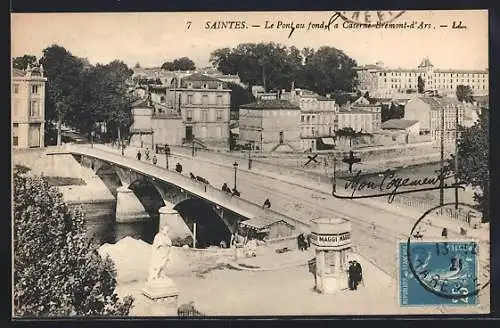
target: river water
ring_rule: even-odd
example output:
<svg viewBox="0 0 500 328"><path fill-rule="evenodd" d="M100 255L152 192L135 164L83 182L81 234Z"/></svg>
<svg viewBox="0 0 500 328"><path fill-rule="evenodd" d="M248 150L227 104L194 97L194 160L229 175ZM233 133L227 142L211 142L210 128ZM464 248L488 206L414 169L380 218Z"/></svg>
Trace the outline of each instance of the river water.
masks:
<svg viewBox="0 0 500 328"><path fill-rule="evenodd" d="M151 244L155 235L158 231L159 221L158 209L163 205L161 200L155 192L150 192L147 190L142 190L141 195L141 201L151 216L143 222L131 223L121 223L117 224L115 218L115 210L116 202L111 202L100 204L93 204L85 207L84 209L87 213L87 223L88 235L92 237L97 244L114 243L127 236L143 240ZM440 166L439 163L434 163L409 167L399 170L398 175L411 177L422 176L433 176ZM116 189L120 184L118 177L113 174L105 174L100 177L116 198ZM453 190L450 189L445 191L445 197L446 201L453 201ZM439 193L438 191L432 191L431 197L437 200ZM461 192L464 198L471 198L471 195L465 195Z"/></svg>

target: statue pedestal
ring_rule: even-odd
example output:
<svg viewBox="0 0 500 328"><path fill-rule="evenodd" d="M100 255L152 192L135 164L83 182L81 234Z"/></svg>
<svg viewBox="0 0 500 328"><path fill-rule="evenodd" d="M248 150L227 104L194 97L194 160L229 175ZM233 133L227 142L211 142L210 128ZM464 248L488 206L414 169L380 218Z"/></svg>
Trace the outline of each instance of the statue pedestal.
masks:
<svg viewBox="0 0 500 328"><path fill-rule="evenodd" d="M142 294L145 295L148 302L146 316L177 316L178 304L178 298L179 292L174 283L170 278L165 278L163 279L151 282L147 282L145 288L142 289Z"/></svg>

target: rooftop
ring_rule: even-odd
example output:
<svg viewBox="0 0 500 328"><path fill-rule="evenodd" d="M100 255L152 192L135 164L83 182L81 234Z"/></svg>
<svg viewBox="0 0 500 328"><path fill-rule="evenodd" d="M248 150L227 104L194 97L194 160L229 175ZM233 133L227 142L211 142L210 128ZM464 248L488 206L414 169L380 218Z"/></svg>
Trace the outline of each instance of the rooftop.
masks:
<svg viewBox="0 0 500 328"><path fill-rule="evenodd" d="M269 109L277 109L296 110L300 110L300 107L294 104L287 100L278 100L274 99L272 100L259 100L255 102L248 104L240 106L240 108L249 109L262 109L260 110Z"/></svg>
<svg viewBox="0 0 500 328"><path fill-rule="evenodd" d="M243 221L240 224L244 225L258 229L262 229L267 227L275 223L280 222L285 222L284 220L265 217L256 217L251 219Z"/></svg>
<svg viewBox="0 0 500 328"><path fill-rule="evenodd" d="M12 72L12 76L15 77L23 77L25 76L25 72L24 71L19 69L13 68Z"/></svg>
<svg viewBox="0 0 500 328"><path fill-rule="evenodd" d="M187 81L220 81L219 79L202 74L198 73L194 73L183 78L182 80Z"/></svg>
<svg viewBox="0 0 500 328"><path fill-rule="evenodd" d="M419 97L417 98L430 105L432 110L438 109L442 107L442 106L455 105L461 105L463 104L456 99L457 98L445 97L430 97L422 96L424 97Z"/></svg>
<svg viewBox="0 0 500 328"><path fill-rule="evenodd" d="M381 126L383 130L384 129L392 129L403 130L410 127L414 125L419 122L417 120L413 120L395 119L390 119L390 120L383 122Z"/></svg>

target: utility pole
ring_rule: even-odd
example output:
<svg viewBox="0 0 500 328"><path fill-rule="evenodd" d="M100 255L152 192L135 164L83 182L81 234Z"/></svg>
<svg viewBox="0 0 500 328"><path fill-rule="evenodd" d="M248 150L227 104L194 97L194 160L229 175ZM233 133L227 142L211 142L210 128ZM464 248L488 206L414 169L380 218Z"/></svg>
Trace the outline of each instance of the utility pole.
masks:
<svg viewBox="0 0 500 328"><path fill-rule="evenodd" d="M441 170L440 179L440 205L442 206L444 203L444 171L443 173L444 167L444 129L445 125L444 123L445 107L446 106L442 105L441 116L441 130L440 151L440 166Z"/></svg>
<svg viewBox="0 0 500 328"><path fill-rule="evenodd" d="M458 139L459 135L458 131L459 125L459 110L458 105L455 105L455 116L456 114L455 121L455 152L454 169L455 195L455 209L458 209Z"/></svg>
<svg viewBox="0 0 500 328"><path fill-rule="evenodd" d="M248 146L248 169L251 170L252 159L251 158L251 147L252 147L250 143Z"/></svg>
<svg viewBox="0 0 500 328"><path fill-rule="evenodd" d="M193 133L192 138L192 157L196 156L195 155L195 137Z"/></svg>
<svg viewBox="0 0 500 328"><path fill-rule="evenodd" d="M197 248L196 247L196 226L197 226L196 222L193 222L193 249Z"/></svg>
<svg viewBox="0 0 500 328"><path fill-rule="evenodd" d="M336 168L337 158L335 155L333 162L333 170L332 187L332 195L335 194L336 190Z"/></svg>

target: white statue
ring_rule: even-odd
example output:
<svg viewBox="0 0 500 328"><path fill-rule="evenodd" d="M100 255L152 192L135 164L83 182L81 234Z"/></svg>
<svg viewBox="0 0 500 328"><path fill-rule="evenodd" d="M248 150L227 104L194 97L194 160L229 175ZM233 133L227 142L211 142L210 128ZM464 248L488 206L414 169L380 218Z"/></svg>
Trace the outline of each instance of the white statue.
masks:
<svg viewBox="0 0 500 328"><path fill-rule="evenodd" d="M153 251L149 273L148 282L152 282L160 280L169 280L165 273L165 270L168 263L170 261L171 253L172 242L168 235L170 229L165 225L158 233L155 237L152 245Z"/></svg>

